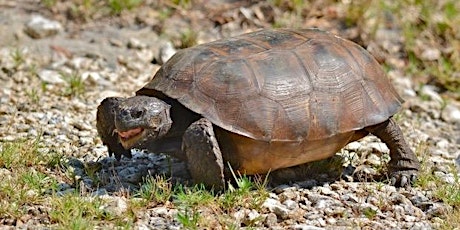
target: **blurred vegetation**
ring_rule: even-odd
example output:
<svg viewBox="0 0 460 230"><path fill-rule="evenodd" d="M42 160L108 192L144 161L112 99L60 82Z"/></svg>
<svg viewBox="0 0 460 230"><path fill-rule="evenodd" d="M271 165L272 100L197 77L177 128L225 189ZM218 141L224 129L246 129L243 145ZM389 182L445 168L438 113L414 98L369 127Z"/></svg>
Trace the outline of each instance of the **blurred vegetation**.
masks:
<svg viewBox="0 0 460 230"><path fill-rule="evenodd" d="M402 0L398 1L376 0L315 0L311 1L295 0L271 0L266 3L279 10L272 23L267 25L274 27L298 27L311 26L306 21L324 18L340 31L352 28L357 29L361 37L356 40L364 47L377 39L376 34L379 29L390 28L400 33L402 50L396 56L404 61L404 66L394 66L387 56L394 54L383 53L384 65L388 68L398 68L420 84L432 84L438 86L441 91L448 92L456 98L460 99L460 0ZM177 11L184 17L188 17L187 11L200 2L200 0L161 0L157 1L145 0L106 0L102 1L90 0L41 0L42 5L54 13L61 11L67 15L69 19L85 22L106 17L114 17L129 13L137 14L138 8L147 8L159 12L157 20L161 24ZM197 34L193 29L182 35L180 48L196 45ZM339 12L335 18L329 17L335 11ZM169 12L165 16L164 12Z"/></svg>
<svg viewBox="0 0 460 230"><path fill-rule="evenodd" d="M345 0L339 1L333 0L319 1L274 0L270 2L283 10L290 11L297 16L297 20L309 20L309 17L328 17L327 12L317 13L313 8L323 8L331 11L338 10L338 17L332 20L337 20L336 29L343 30L354 28L358 30L360 36L356 41L365 47L370 43L379 39L376 35L379 29L390 29L397 32L401 37L401 44L402 48L396 57L403 60L404 64L401 70L417 82L421 84L432 84L438 86L440 90L450 92L455 98L460 99L460 0L402 0L398 1L376 0ZM396 54L384 53L384 65L390 68L401 68L388 61L390 55ZM289 24L300 25L292 21L292 17Z"/></svg>

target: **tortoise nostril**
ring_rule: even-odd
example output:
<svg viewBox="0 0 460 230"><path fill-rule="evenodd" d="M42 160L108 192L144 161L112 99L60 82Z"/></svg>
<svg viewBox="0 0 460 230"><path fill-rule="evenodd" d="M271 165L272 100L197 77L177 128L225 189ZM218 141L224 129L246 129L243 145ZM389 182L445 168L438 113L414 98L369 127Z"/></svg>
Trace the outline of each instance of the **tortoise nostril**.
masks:
<svg viewBox="0 0 460 230"><path fill-rule="evenodd" d="M131 112L131 117L135 119L141 118L142 117L144 112L142 111L144 110L137 109L133 109Z"/></svg>

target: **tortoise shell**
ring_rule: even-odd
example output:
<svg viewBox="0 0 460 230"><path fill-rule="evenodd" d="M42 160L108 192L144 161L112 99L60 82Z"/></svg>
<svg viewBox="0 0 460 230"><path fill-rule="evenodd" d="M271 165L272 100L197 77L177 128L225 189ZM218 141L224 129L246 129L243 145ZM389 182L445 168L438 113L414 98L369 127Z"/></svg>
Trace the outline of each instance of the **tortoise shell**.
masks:
<svg viewBox="0 0 460 230"><path fill-rule="evenodd" d="M377 61L361 46L332 34L315 29L294 30L284 29L266 29L197 46L179 51L167 62L162 67L144 88L160 92L178 101L186 107L208 119L214 124L228 131L259 141L291 141L320 140L383 122L396 113L403 101L391 85Z"/></svg>

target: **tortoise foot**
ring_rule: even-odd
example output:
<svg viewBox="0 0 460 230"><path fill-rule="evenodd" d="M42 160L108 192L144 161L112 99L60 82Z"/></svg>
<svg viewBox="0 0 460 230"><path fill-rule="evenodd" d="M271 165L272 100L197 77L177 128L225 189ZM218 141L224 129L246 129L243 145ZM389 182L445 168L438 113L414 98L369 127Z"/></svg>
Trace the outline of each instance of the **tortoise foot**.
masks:
<svg viewBox="0 0 460 230"><path fill-rule="evenodd" d="M213 188L217 190L221 190L225 187L225 183L223 171L224 170L223 161L220 149L212 127L212 123L206 119L203 118L191 124L187 129L183 137L182 150L186 153L188 167L191 175L195 183L199 184L200 182L209 188Z"/></svg>
<svg viewBox="0 0 460 230"><path fill-rule="evenodd" d="M417 179L418 172L420 168L420 162L415 158L414 154L412 158L404 158L397 160L390 160L389 165L389 172L390 172L389 176L391 184L397 187L408 187L412 185ZM400 155L403 156L405 155Z"/></svg>

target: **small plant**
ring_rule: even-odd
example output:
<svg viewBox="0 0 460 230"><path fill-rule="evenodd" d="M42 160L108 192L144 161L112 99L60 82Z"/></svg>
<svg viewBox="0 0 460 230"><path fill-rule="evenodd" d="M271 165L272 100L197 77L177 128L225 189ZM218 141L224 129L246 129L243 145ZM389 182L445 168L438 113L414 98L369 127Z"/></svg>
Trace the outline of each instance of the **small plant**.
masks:
<svg viewBox="0 0 460 230"><path fill-rule="evenodd" d="M84 168L86 175L88 175L95 184L99 184L100 180L98 176L98 171L100 171L102 167L102 164L99 162L86 162L88 163L84 163Z"/></svg>
<svg viewBox="0 0 460 230"><path fill-rule="evenodd" d="M51 210L49 213L50 218L53 223L57 223L65 229L90 229L94 228L94 224L93 220L109 220L113 218L101 208L103 204L103 200L96 198L92 199L88 199L81 197L77 194L68 194L62 197L54 197L51 201Z"/></svg>
<svg viewBox="0 0 460 230"><path fill-rule="evenodd" d="M192 3L192 1L190 0L171 0L171 4L180 8L186 9L190 7Z"/></svg>
<svg viewBox="0 0 460 230"><path fill-rule="evenodd" d="M377 214L377 211L369 207L365 208L362 211L364 216L369 219L373 219Z"/></svg>
<svg viewBox="0 0 460 230"><path fill-rule="evenodd" d="M53 157L54 152L45 152L41 150L40 138L39 137L34 140L20 140L9 142L0 142L0 169L3 169L2 173L9 172L8 174L1 174L6 176L2 176L0 183L0 218L19 218L26 214L27 210L26 206L36 203L42 202L46 192L50 191L54 191L57 186L57 181L51 176L47 174L45 168Z"/></svg>
<svg viewBox="0 0 460 230"><path fill-rule="evenodd" d="M30 100L32 104L38 105L37 104L39 103L40 99L39 94L37 90L38 89L33 88L32 89L26 92L26 94Z"/></svg>
<svg viewBox="0 0 460 230"><path fill-rule="evenodd" d="M207 190L204 186L200 184L190 188L185 188L185 187L181 185L177 185L174 197L175 199L175 203L180 206L187 207L194 207L207 205L213 203L215 198L213 193Z"/></svg>
<svg viewBox="0 0 460 230"><path fill-rule="evenodd" d="M60 75L61 73L62 78L66 81L67 85L65 89L64 90L64 95L69 96L78 96L84 93L85 91L85 86L81 76L74 72L69 74L61 72Z"/></svg>
<svg viewBox="0 0 460 230"><path fill-rule="evenodd" d="M142 3L142 0L109 0L108 5L112 14L119 14L124 10L130 10L138 6Z"/></svg>
<svg viewBox="0 0 460 230"><path fill-rule="evenodd" d="M41 4L42 2L47 8L51 8L55 6L57 2L57 0L41 0Z"/></svg>
<svg viewBox="0 0 460 230"><path fill-rule="evenodd" d="M268 174L263 180L259 177L254 178L255 182L252 181L248 176L244 175L236 175L234 171L230 168L237 186L236 188L231 184L229 183L227 191L219 197L219 202L221 206L225 209L230 210L240 207L244 207L252 209L259 209L268 196L268 192L266 189Z"/></svg>
<svg viewBox="0 0 460 230"><path fill-rule="evenodd" d="M187 229L198 229L200 223L201 217L199 211L199 207L210 206L214 205L215 198L213 194L207 190L203 185L197 185L191 188L186 188L180 185L176 189L176 193L174 202L178 207L180 211L177 215L177 220Z"/></svg>
<svg viewBox="0 0 460 230"><path fill-rule="evenodd" d="M37 137L37 139L28 141L22 140L17 140L19 141L0 143L2 144L0 154L0 168L11 169L21 167L28 167L32 165L35 165L42 161L42 157L46 157L46 155L39 150L40 144L39 146L40 137Z"/></svg>
<svg viewBox="0 0 460 230"><path fill-rule="evenodd" d="M185 208L185 210L178 213L177 216L177 220L182 224L185 229L194 229L192 230L198 229L198 227L199 221L201 217L199 212L195 210L190 211L190 209L189 208Z"/></svg>
<svg viewBox="0 0 460 230"><path fill-rule="evenodd" d="M13 60L14 64L14 68L17 69L25 62L24 54L23 51L18 48L16 48L11 54L11 56Z"/></svg>
<svg viewBox="0 0 460 230"><path fill-rule="evenodd" d="M197 40L198 34L197 32L191 29L188 29L182 33L181 36L180 42L181 42L180 48L186 48L194 46L197 44Z"/></svg>
<svg viewBox="0 0 460 230"><path fill-rule="evenodd" d="M165 203L170 200L173 194L172 185L170 181L165 179L164 178L160 176L156 176L155 178L149 177L147 178L138 192L138 196L146 200L147 201L153 201L157 203Z"/></svg>

